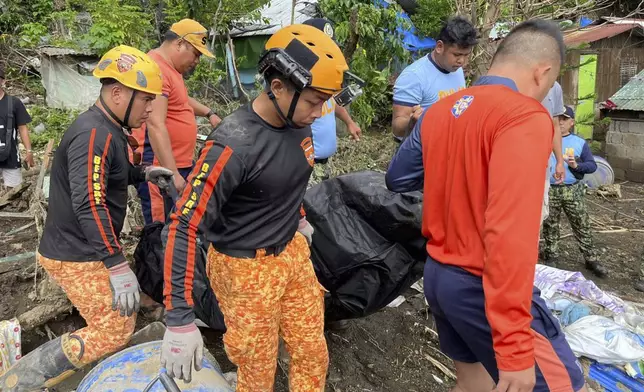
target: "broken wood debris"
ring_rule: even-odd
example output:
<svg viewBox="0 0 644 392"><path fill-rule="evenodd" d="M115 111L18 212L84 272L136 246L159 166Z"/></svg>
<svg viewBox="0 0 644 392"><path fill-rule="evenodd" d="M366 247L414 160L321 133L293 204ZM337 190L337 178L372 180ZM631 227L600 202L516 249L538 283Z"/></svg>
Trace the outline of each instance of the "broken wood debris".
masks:
<svg viewBox="0 0 644 392"><path fill-rule="evenodd" d="M34 226L35 226L35 222L31 222L31 223L25 225L10 231L5 234L3 234L7 237L17 234Z"/></svg>
<svg viewBox="0 0 644 392"><path fill-rule="evenodd" d="M2 195L0 197L0 208L7 206L9 204L14 200L20 197L22 193L30 187L31 183L24 181L18 186L12 188Z"/></svg>
<svg viewBox="0 0 644 392"><path fill-rule="evenodd" d="M33 219L33 215L31 213L19 212L7 212L1 211L0 214L0 218L21 219Z"/></svg>

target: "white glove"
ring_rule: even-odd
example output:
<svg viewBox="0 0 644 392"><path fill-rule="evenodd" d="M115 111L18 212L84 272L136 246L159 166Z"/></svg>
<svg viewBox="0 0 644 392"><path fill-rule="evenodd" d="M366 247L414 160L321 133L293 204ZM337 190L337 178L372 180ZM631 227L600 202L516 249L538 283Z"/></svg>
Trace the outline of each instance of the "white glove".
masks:
<svg viewBox="0 0 644 392"><path fill-rule="evenodd" d="M157 186L162 189L166 189L174 180L174 173L170 170L164 167L158 166L146 166L145 169L145 180Z"/></svg>
<svg viewBox="0 0 644 392"><path fill-rule="evenodd" d="M310 224L305 217L302 217L299 222L298 230L297 231L304 235L306 238L309 246L311 246L312 242L312 236L314 232L314 229Z"/></svg>
<svg viewBox="0 0 644 392"><path fill-rule="evenodd" d="M130 268L127 262L108 269L111 288L113 296L112 301L112 310L120 310L120 315L129 317L138 312L140 307L140 292L138 281L136 276Z"/></svg>
<svg viewBox="0 0 644 392"><path fill-rule="evenodd" d="M192 362L194 358L194 366L196 371L200 371L202 367L204 344L201 334L195 323L193 322L187 325L176 327L167 327L162 344L161 359L161 366L165 368L169 376L181 379L188 383L191 381Z"/></svg>

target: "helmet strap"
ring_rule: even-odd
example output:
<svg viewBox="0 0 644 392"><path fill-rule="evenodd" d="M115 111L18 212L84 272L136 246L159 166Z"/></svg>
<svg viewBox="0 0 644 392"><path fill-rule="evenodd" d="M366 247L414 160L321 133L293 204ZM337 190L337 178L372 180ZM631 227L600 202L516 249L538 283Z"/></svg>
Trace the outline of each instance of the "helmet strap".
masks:
<svg viewBox="0 0 644 392"><path fill-rule="evenodd" d="M137 91L132 89L132 93L133 92L124 116L124 119L122 120L110 109L103 98L102 94L99 95L99 99L105 111L109 114L111 118L115 121L121 126L123 130L130 134L132 128L128 125L129 119L133 105L135 96Z"/></svg>
<svg viewBox="0 0 644 392"><path fill-rule="evenodd" d="M275 96L271 90L267 94L273 103L280 117L285 123L287 127L294 128L298 128L294 123L292 119L300 96L300 91L296 91L291 101L288 114L287 116L284 115L281 109L278 104Z"/></svg>

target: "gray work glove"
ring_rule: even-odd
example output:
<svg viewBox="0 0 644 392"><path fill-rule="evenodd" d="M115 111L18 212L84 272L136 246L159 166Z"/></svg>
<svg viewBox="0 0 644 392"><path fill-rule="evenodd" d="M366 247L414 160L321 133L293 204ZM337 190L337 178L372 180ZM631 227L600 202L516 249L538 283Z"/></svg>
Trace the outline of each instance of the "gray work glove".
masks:
<svg viewBox="0 0 644 392"><path fill-rule="evenodd" d="M304 235L306 238L309 246L311 246L312 242L312 236L314 232L314 229L310 224L305 217L302 217L299 222L298 230L297 231Z"/></svg>
<svg viewBox="0 0 644 392"><path fill-rule="evenodd" d="M138 312L140 307L140 292L138 280L126 261L114 267L108 269L109 273L110 284L112 289L112 310L119 310L121 316L130 316Z"/></svg>
<svg viewBox="0 0 644 392"><path fill-rule="evenodd" d="M193 358L195 371L201 371L202 367L204 344L201 334L195 323L193 322L187 325L176 327L167 327L162 344L161 359L161 366L166 369L168 375L172 377L182 379L188 384L192 378Z"/></svg>
<svg viewBox="0 0 644 392"><path fill-rule="evenodd" d="M164 167L158 166L146 166L145 169L145 180L157 186L162 189L166 189L174 180L174 173L170 170Z"/></svg>

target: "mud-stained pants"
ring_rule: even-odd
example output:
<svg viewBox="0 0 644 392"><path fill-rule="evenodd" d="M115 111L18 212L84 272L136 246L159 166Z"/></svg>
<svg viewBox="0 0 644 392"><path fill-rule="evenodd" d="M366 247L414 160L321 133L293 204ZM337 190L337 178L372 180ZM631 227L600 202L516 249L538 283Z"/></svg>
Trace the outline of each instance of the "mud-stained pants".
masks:
<svg viewBox="0 0 644 392"><path fill-rule="evenodd" d="M310 251L305 237L298 233L279 256L258 256L254 258L234 258L218 252L211 247L208 253L207 273L224 315L227 331L224 336L225 349L230 360L238 366L237 392L264 392L273 391L278 349L278 336L283 337L291 358L289 373L289 391L294 392L308 392L323 391L328 367L328 353L324 333L324 290L317 280L310 258Z"/></svg>
<svg viewBox="0 0 644 392"><path fill-rule="evenodd" d="M38 261L48 273L51 278L64 290L68 298L77 309L86 322L88 326L72 333L75 337L80 338L82 342L77 339L69 339L70 350L77 358L70 358L78 367L85 365L117 351L126 346L132 335L135 327L136 313L130 317L121 317L118 311L112 311L112 296L108 271L102 262L79 262L59 261L46 258L38 254Z"/></svg>

